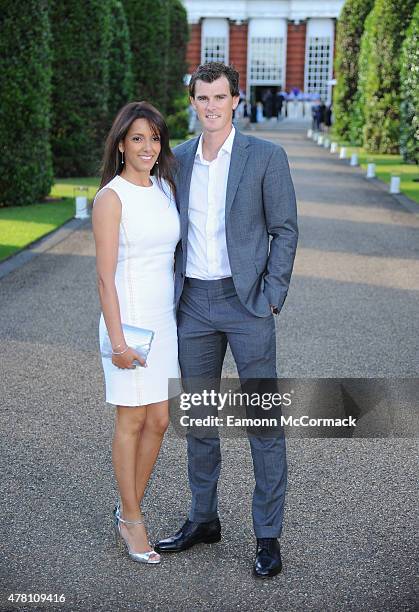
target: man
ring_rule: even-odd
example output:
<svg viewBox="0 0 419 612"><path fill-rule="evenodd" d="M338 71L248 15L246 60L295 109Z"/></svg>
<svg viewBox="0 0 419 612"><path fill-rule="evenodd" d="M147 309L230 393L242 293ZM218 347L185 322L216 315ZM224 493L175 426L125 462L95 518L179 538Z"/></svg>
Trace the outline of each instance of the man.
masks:
<svg viewBox="0 0 419 612"><path fill-rule="evenodd" d="M296 201L286 155L282 148L269 142L243 135L232 126L232 115L239 102L238 72L222 63L212 62L199 67L190 80L190 100L204 129L201 136L178 146L175 151L180 166L177 182L182 239L176 253L175 297L178 308L179 359L183 380L195 379L220 380L227 342L234 356L240 379L277 378L274 314L278 314L287 294L297 242ZM258 577L272 576L280 572L282 565L278 538L281 534L286 484L286 466L285 443L283 436L268 438L249 434L256 484L253 500L253 523L257 541L257 549L253 572ZM222 535L217 509L217 485L221 462L219 436L201 438L188 433L188 469L192 500L188 520L174 536L158 542L155 549L161 552L179 552L199 543L218 542Z"/></svg>

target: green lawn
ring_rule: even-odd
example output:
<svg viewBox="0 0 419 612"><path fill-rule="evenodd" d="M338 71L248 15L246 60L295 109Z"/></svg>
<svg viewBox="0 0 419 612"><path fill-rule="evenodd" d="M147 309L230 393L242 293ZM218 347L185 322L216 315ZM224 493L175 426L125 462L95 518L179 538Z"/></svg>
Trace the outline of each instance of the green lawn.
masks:
<svg viewBox="0 0 419 612"><path fill-rule="evenodd" d="M348 146L348 155L354 152L358 153L359 161L361 167L367 169L367 164L371 162L376 164L376 177L390 185L391 176L394 175L400 176L400 189L406 196L419 203L419 182L414 182L414 178L419 179L419 168L414 164L407 164L403 162L402 156L398 155L384 154L373 154L365 152L363 149Z"/></svg>
<svg viewBox="0 0 419 612"><path fill-rule="evenodd" d="M29 205L29 206L6 207L0 209L0 261L6 258L25 247L36 240L49 233L70 219L74 216L74 201L69 198L59 202L52 202Z"/></svg>
<svg viewBox="0 0 419 612"><path fill-rule="evenodd" d="M57 182L52 187L50 195L55 198L64 197L75 198L76 194L75 190L79 186L87 187L88 189L87 195L88 199L93 199L96 194L100 181L100 177L85 177L81 178L74 178L56 179Z"/></svg>
<svg viewBox="0 0 419 612"><path fill-rule="evenodd" d="M63 198L59 201L40 203L27 206L21 206L0 208L0 261L6 258L59 227L75 215L75 186L88 186L87 198L92 199L96 193L99 183L99 178L90 178L58 179L52 188L50 195L54 198Z"/></svg>
<svg viewBox="0 0 419 612"><path fill-rule="evenodd" d="M359 162L362 168L367 169L367 164L371 162L376 164L376 174L377 178L390 185L391 176L394 175L400 176L400 188L401 192L411 199L419 203L419 182L414 182L414 178L419 179L419 167L415 164L408 164L404 162L401 155L393 154L374 154L366 152L363 148L354 146L349 142L344 142L335 137L332 132L329 136L330 139L338 142L340 146L346 146L349 158L352 153L358 153Z"/></svg>

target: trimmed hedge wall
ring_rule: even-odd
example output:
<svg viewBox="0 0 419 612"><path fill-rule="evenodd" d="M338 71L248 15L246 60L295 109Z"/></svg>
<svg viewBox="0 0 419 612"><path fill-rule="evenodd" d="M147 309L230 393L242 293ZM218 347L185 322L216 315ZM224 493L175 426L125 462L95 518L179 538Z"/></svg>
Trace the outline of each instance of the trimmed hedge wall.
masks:
<svg viewBox="0 0 419 612"><path fill-rule="evenodd" d="M124 7L127 18L131 39L131 48L133 56L133 65L135 96L136 100L145 100L156 106L161 113L166 114L168 100L171 95L167 85L170 30L169 7L168 0L124 0Z"/></svg>
<svg viewBox="0 0 419 612"><path fill-rule="evenodd" d="M349 140L354 144L359 146L363 144L363 130L365 122L365 89L368 73L368 69L370 58L372 43L372 37L371 26L374 16L372 10L367 17L364 24L365 28L360 43L360 51L358 59L358 76L357 89L352 106L352 115L349 133Z"/></svg>
<svg viewBox="0 0 419 612"><path fill-rule="evenodd" d="M51 153L49 141L50 114L51 72L50 34L48 15L48 0L26 0L24 7L14 0L3 0L1 4L0 19L0 87L1 93L0 116L0 205L4 206L27 205L43 199L49 193L53 180Z"/></svg>
<svg viewBox="0 0 419 612"><path fill-rule="evenodd" d="M109 119L109 127L110 127L117 113L122 106L134 99L134 81L132 67L132 57L130 41L130 34L124 8L122 4L121 0L110 0L111 17L110 26L110 32L111 36L109 54L109 101L108 105Z"/></svg>
<svg viewBox="0 0 419 612"><path fill-rule="evenodd" d="M183 81L184 77L187 72L186 55L189 33L187 18L187 13L180 0L169 0L170 12L170 34L169 47L167 84L169 95L167 105L167 113L170 114L179 111L179 105L177 101L180 97L184 97L186 87Z"/></svg>
<svg viewBox="0 0 419 612"><path fill-rule="evenodd" d="M385 153L398 153L400 136L400 51L404 37L416 4L416 0L376 0L372 13L373 17L371 23L371 50L365 86L365 110L364 145L367 151Z"/></svg>
<svg viewBox="0 0 419 612"><path fill-rule="evenodd" d="M336 37L336 48L335 71L337 82L334 93L333 99L335 120L334 129L338 137L347 140L350 136L350 131L353 114L353 106L358 84L358 60L360 49L360 43L365 20L374 5L374 0L346 0L337 24Z"/></svg>
<svg viewBox="0 0 419 612"><path fill-rule="evenodd" d="M109 93L109 47L111 38L110 31L110 4L108 0L65 0L56 0L52 3L51 21L54 51L52 100L53 104L52 143L55 175L60 177L93 176L98 175L103 149L103 144L109 119L108 109Z"/></svg>
<svg viewBox="0 0 419 612"><path fill-rule="evenodd" d="M401 58L401 127L400 148L405 161L412 161L419 164L419 3L416 7L412 20L407 31L405 40L403 44Z"/></svg>

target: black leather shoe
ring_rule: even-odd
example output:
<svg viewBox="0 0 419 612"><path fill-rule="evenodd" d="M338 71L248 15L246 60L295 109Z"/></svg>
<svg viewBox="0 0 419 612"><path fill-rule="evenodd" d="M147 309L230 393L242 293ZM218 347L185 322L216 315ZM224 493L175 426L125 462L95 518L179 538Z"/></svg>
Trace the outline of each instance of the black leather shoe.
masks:
<svg viewBox="0 0 419 612"><path fill-rule="evenodd" d="M256 556L253 569L254 576L260 578L265 578L272 577L280 573L282 569L282 563L280 549L280 544L276 538L264 538L262 539L257 539L257 543Z"/></svg>
<svg viewBox="0 0 419 612"><path fill-rule="evenodd" d="M154 550L162 553L169 552L178 552L186 550L199 543L213 543L221 541L221 527L219 519L217 518L209 522L201 523L193 522L188 519L182 527L176 532L174 536L161 540L155 545Z"/></svg>

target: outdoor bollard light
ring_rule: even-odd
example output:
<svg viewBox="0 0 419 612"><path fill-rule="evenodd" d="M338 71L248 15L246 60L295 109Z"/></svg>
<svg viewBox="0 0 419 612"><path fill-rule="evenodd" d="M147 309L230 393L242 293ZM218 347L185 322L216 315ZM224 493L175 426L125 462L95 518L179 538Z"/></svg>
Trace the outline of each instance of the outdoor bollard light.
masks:
<svg viewBox="0 0 419 612"><path fill-rule="evenodd" d="M390 188L390 193L393 194L399 194L400 192L400 176L396 176L392 175L391 177Z"/></svg>
<svg viewBox="0 0 419 612"><path fill-rule="evenodd" d="M317 142L318 145L321 146L323 145L324 137L323 135L319 135Z"/></svg>
<svg viewBox="0 0 419 612"><path fill-rule="evenodd" d="M340 148L339 159L346 159L347 155L346 154L346 147L342 147Z"/></svg>
<svg viewBox="0 0 419 612"><path fill-rule="evenodd" d="M352 153L350 161L350 166L358 166L358 154L356 153Z"/></svg>
<svg viewBox="0 0 419 612"><path fill-rule="evenodd" d="M310 138L312 137L313 131L312 129L308 129L307 133L307 137Z"/></svg>
<svg viewBox="0 0 419 612"><path fill-rule="evenodd" d="M330 139L326 137L324 140L323 144L324 148L329 148L330 144Z"/></svg>
<svg viewBox="0 0 419 612"><path fill-rule="evenodd" d="M375 176L375 163L370 162L367 166L367 171L366 178L374 178Z"/></svg>
<svg viewBox="0 0 419 612"><path fill-rule="evenodd" d="M88 187L80 186L74 188L75 202L76 206L75 219L85 219L89 217L87 206L87 199Z"/></svg>
<svg viewBox="0 0 419 612"><path fill-rule="evenodd" d="M330 148L330 153L334 154L335 153L337 152L338 144L336 142L332 142Z"/></svg>

